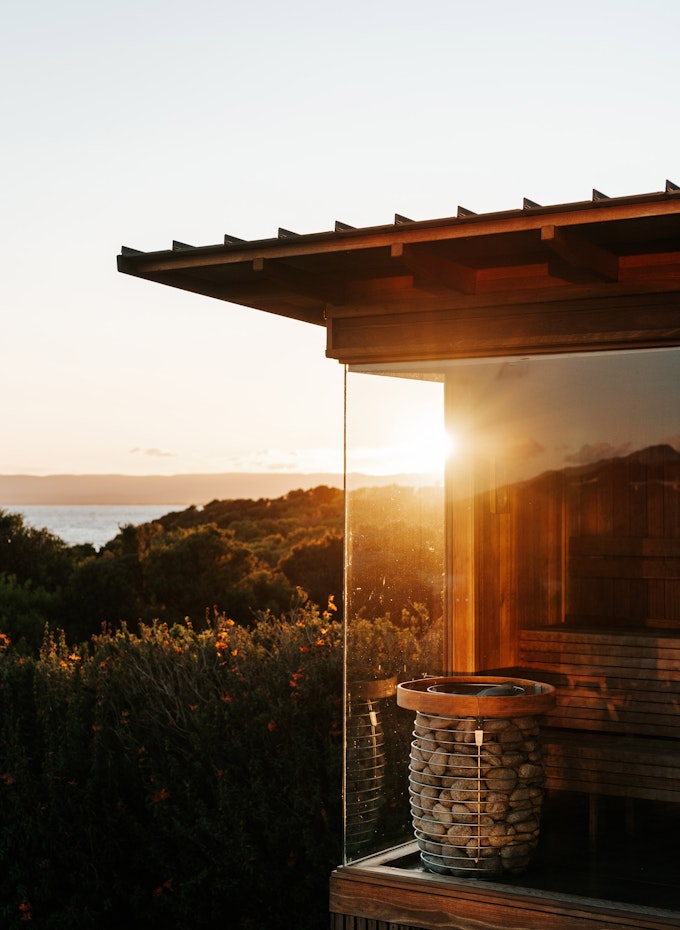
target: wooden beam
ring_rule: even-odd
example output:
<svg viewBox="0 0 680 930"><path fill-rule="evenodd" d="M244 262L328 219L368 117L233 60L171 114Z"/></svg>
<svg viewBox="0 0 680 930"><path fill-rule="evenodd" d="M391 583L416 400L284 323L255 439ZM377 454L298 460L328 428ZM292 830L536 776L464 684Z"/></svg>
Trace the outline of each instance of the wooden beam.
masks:
<svg viewBox="0 0 680 930"><path fill-rule="evenodd" d="M424 246L405 246L399 243L391 246L391 256L405 268L416 276L430 282L443 285L463 294L473 294L476 290L477 273L475 269L437 254L432 250Z"/></svg>
<svg viewBox="0 0 680 930"><path fill-rule="evenodd" d="M541 241L563 260L575 268L588 271L607 281L617 281L619 277L619 261L618 256L606 249L587 240L573 231L551 225L541 228Z"/></svg>
<svg viewBox="0 0 680 930"><path fill-rule="evenodd" d="M275 285L280 287L286 292L292 292L299 295L328 303L339 304L343 303L343 294L342 289L337 283L319 275L304 272L280 260L257 257L252 262L252 271L262 276Z"/></svg>
<svg viewBox="0 0 680 930"><path fill-rule="evenodd" d="M662 280L666 282L674 281L680 286L680 247L674 251L636 255L622 256L619 263L620 269L620 281L628 283L647 281L657 281Z"/></svg>
<svg viewBox="0 0 680 930"><path fill-rule="evenodd" d="M417 359L438 359L580 351L673 346L680 345L680 290L664 293L627 294L619 292L620 285L599 285L605 291L611 288L615 293L605 297L585 297L580 300L555 300L528 302L515 293L516 305L485 306L477 296L461 298L461 306L435 309L421 308L415 314L409 306L394 306L378 314L370 304L363 309L355 304L348 310L329 310L327 319L328 335L327 355L344 363L374 362Z"/></svg>
<svg viewBox="0 0 680 930"><path fill-rule="evenodd" d="M147 276L158 272L196 269L197 273L205 268L251 261L259 255L284 259L386 248L396 243L422 243L484 240L486 236L499 236L540 229L546 226L545 208L486 217L472 215L464 222L448 219L409 225L393 225L370 229L359 229L339 239L334 232L244 243L242 248L225 250L223 246L202 247L183 252L145 252L125 269L125 273ZM588 202L589 210L577 205L560 211L558 217L560 230L573 226L583 227L591 225L604 227L604 223L645 219L653 224L662 223L661 237L674 236L680 228L680 196L663 195L665 199L642 203L605 201L594 207ZM672 223L673 232L663 226Z"/></svg>
<svg viewBox="0 0 680 930"><path fill-rule="evenodd" d="M394 274L387 276L364 278L349 281L344 296L344 301L347 306L369 304L377 302L383 305L391 305L405 301L412 304L416 298L413 274L407 271L403 274ZM421 301L426 299L421 291L419 295Z"/></svg>

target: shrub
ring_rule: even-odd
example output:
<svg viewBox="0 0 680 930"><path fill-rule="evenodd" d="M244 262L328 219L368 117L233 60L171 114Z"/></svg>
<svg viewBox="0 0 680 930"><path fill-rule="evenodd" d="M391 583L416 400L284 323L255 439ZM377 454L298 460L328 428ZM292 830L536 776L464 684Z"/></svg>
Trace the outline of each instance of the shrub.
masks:
<svg viewBox="0 0 680 930"><path fill-rule="evenodd" d="M285 617L263 613L249 630L216 613L201 632L188 625L146 624L133 634L127 627L104 631L86 646L70 649L63 637L47 634L38 658L23 657L0 638L0 923L9 930L27 923L48 930L133 927L196 928L317 927L327 922L327 877L341 857L341 641L339 624L302 597Z"/></svg>

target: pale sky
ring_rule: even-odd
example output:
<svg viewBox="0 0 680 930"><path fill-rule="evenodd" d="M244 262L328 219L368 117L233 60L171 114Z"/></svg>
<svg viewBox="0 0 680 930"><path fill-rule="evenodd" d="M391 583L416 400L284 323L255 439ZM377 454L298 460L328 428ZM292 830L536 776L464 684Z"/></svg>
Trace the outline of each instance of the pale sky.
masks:
<svg viewBox="0 0 680 930"><path fill-rule="evenodd" d="M153 474L236 471L340 471L342 463L342 368L324 356L324 330L119 275L114 262L122 244L147 251L168 248L174 238L197 246L220 242L225 233L248 239L272 237L280 226L302 233L331 229L336 218L356 226L390 223L396 211L417 220L454 215L459 204L480 213L521 207L524 196L543 204L588 200L594 187L613 197L662 190L667 177L680 183L680 122L677 118L679 5L676 0L553 2L350 0L344 2L175 0L25 0L5 13L0 41L1 122L0 474L99 473Z"/></svg>

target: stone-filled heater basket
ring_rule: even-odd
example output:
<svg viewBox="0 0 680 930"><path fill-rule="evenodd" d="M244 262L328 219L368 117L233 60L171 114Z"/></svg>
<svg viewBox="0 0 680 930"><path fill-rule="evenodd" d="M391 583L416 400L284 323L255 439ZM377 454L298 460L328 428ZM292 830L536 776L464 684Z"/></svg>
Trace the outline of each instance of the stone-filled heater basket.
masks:
<svg viewBox="0 0 680 930"><path fill-rule="evenodd" d="M410 757L409 789L413 825L423 865L429 871L471 878L492 878L523 873L537 844L545 781L538 718L555 703L555 690L551 685L523 679L486 676L460 676L422 679L398 684L397 705L417 712Z"/></svg>

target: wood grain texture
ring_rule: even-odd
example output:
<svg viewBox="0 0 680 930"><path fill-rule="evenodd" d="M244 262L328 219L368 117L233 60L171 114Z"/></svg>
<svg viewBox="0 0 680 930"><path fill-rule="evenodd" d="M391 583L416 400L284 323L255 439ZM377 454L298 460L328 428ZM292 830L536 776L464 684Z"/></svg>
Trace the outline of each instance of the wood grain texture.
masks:
<svg viewBox="0 0 680 930"><path fill-rule="evenodd" d="M521 631L520 652L523 671L552 682L556 687L556 705L547 713L543 739L546 756L546 780L549 788L680 803L680 635L643 632L547 628Z"/></svg>
<svg viewBox="0 0 680 930"><path fill-rule="evenodd" d="M374 857L375 863L345 867L332 874L330 882L330 908L333 920L343 919L340 930L360 930L356 920L376 920L376 930L384 926L390 930L634 930L669 930L678 926L677 917L668 912L583 898L576 896L522 889L491 883L440 877L426 873L411 873L390 868L388 853L386 865L379 865L380 857Z"/></svg>

